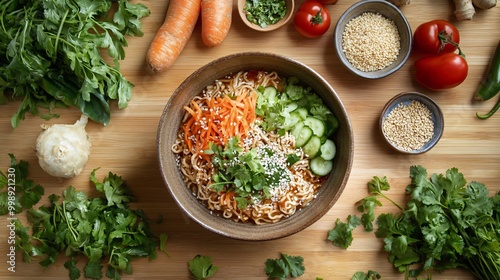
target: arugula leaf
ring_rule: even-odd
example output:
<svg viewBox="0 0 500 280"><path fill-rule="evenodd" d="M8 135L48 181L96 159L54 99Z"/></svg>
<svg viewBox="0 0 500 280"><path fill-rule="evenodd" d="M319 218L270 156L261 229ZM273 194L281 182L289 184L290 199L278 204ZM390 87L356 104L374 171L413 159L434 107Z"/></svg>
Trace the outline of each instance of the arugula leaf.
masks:
<svg viewBox="0 0 500 280"><path fill-rule="evenodd" d="M293 277L295 278L300 276L304 274L305 268L303 264L304 260L301 256L293 256L281 253L280 258L276 259L267 259L265 263L265 271L267 275L271 278L285 279L289 277Z"/></svg>
<svg viewBox="0 0 500 280"><path fill-rule="evenodd" d="M193 258L193 259L188 262L188 266L189 270L196 279L200 279L200 280L209 278L213 276L218 270L218 267L212 264L212 260L209 256L197 255Z"/></svg>
<svg viewBox="0 0 500 280"><path fill-rule="evenodd" d="M349 215L347 218L347 223L343 222L339 219L337 219L334 228L328 231L327 239L331 241L333 245L346 249L352 244L353 239L352 232L357 226L361 224L360 218L355 215Z"/></svg>

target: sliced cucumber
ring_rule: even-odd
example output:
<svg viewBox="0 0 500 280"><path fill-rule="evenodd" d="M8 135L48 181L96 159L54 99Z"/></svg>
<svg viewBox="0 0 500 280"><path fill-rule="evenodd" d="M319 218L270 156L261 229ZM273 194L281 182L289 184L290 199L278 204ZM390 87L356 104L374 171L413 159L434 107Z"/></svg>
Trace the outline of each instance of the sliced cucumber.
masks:
<svg viewBox="0 0 500 280"><path fill-rule="evenodd" d="M297 123L302 122L302 120L299 114L299 113L295 112L291 112L289 116L285 119L283 126L284 129L289 130L293 128Z"/></svg>
<svg viewBox="0 0 500 280"><path fill-rule="evenodd" d="M308 113L307 109L303 107L301 107L297 108L294 112L296 112L301 116L302 120L305 120L307 118L308 114Z"/></svg>
<svg viewBox="0 0 500 280"><path fill-rule="evenodd" d="M292 102L288 104L287 104L284 109L284 112L290 113L290 112L294 111L298 108L298 104L296 102Z"/></svg>
<svg viewBox="0 0 500 280"><path fill-rule="evenodd" d="M309 156L309 158L313 159L320 155L321 151L320 152L321 146L321 140L318 136L314 135L312 135L308 142L302 147L303 150L305 154ZM303 127L306 128L307 126Z"/></svg>
<svg viewBox="0 0 500 280"><path fill-rule="evenodd" d="M301 130L305 125L302 121L300 122L299 122L291 129L290 134L295 137L296 140L299 136L299 134Z"/></svg>
<svg viewBox="0 0 500 280"><path fill-rule="evenodd" d="M298 135L296 138L295 146L298 148L304 146L310 140L313 135L313 133L312 129L307 126L303 125L303 126L298 133Z"/></svg>
<svg viewBox="0 0 500 280"><path fill-rule="evenodd" d="M271 86L267 87L266 87L263 92L263 97L265 98L265 102L271 106L275 104L277 100L277 97L278 93L277 89Z"/></svg>
<svg viewBox="0 0 500 280"><path fill-rule="evenodd" d="M325 124L319 119L315 117L309 116L304 121L305 125L311 128L313 132L313 134L319 137L323 136L325 132Z"/></svg>
<svg viewBox="0 0 500 280"><path fill-rule="evenodd" d="M333 162L330 160L326 160L321 157L316 157L310 161L310 168L312 172L319 176L324 176L328 174L332 171L333 167Z"/></svg>
<svg viewBox="0 0 500 280"><path fill-rule="evenodd" d="M321 150L321 157L326 160L331 160L335 157L336 153L336 146L334 142L332 140L328 139L321 145L320 152Z"/></svg>

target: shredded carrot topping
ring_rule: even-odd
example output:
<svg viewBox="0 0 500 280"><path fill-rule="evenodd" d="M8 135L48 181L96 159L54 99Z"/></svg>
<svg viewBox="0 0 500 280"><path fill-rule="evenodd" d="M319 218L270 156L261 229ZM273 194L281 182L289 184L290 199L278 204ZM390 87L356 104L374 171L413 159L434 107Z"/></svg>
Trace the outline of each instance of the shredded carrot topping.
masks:
<svg viewBox="0 0 500 280"><path fill-rule="evenodd" d="M204 98L196 100L192 100L189 106L184 106L184 109L190 114L189 118L185 121L182 127L184 134L184 139L189 149L193 154L197 154L209 160L208 155L203 154L204 150L208 149L210 141L220 145L224 145L228 142L230 138L237 136L243 140L245 136L256 117L255 111L257 98L258 94L254 91L248 95L244 94L240 95L233 99L227 95L211 98Z"/></svg>

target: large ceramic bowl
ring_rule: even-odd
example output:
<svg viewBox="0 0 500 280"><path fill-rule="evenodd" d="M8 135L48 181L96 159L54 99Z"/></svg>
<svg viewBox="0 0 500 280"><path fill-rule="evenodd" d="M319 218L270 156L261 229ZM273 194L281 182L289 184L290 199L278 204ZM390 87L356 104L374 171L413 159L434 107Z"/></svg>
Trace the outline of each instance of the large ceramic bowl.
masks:
<svg viewBox="0 0 500 280"><path fill-rule="evenodd" d="M353 136L351 124L348 114L340 98L326 80L308 66L302 63L289 58L274 54L254 52L246 52L226 56L209 63L191 74L173 93L165 107L159 123L157 138L159 167L165 183L173 198L181 209L192 219L207 229L224 236L242 240L271 240L291 235L305 229L326 214L339 198L345 187L351 171L353 156ZM205 206L201 204L184 183L172 149L180 124L185 113L183 108L193 97L197 95L208 85L228 74L250 69L259 70L275 71L282 76L288 77L293 76L298 77L300 81L311 86L316 93L323 99L325 103L335 114L339 122L339 129L333 137L338 150L333 162L334 166L332 172L319 190L316 197L305 207L291 216L272 224L257 225L253 223L236 222L221 217L210 212Z"/></svg>
<svg viewBox="0 0 500 280"><path fill-rule="evenodd" d="M369 79L379 79L391 75L402 67L408 59L411 51L412 41L412 30L406 18L399 8L393 4L385 0L364 0L355 3L344 12L340 17L336 25L335 30L334 38L337 55L344 66L353 73L361 77ZM349 60L344 50L343 41L345 27L354 19L365 13L370 13L379 14L388 19L392 20L396 26L399 33L400 41L400 49L397 57L394 62L382 69L370 71L363 71L353 65ZM373 46L366 45L367 50ZM364 59L372 59L368 57Z"/></svg>

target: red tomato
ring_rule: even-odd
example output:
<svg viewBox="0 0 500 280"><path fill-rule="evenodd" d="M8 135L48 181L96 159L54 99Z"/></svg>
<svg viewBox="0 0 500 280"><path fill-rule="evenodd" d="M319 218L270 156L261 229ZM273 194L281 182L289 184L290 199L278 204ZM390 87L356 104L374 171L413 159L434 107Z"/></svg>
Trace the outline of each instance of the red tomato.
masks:
<svg viewBox="0 0 500 280"><path fill-rule="evenodd" d="M437 54L449 52L454 52L457 48L460 41L460 37L458 29L454 25L447 21L438 19L439 20L433 20L422 24L418 26L414 33L413 40L416 50L429 54Z"/></svg>
<svg viewBox="0 0 500 280"><path fill-rule="evenodd" d="M294 17L294 25L297 31L302 35L309 38L315 38L320 36L324 34L329 29L331 22L330 15L328 9L323 6L320 2L314 0L310 0L303 3L299 8Z"/></svg>
<svg viewBox="0 0 500 280"><path fill-rule="evenodd" d="M424 86L432 90L440 91L452 88L458 86L466 79L468 72L468 65L463 56L453 53L445 53L440 55L421 58L415 61L414 65L415 73L415 79Z"/></svg>

